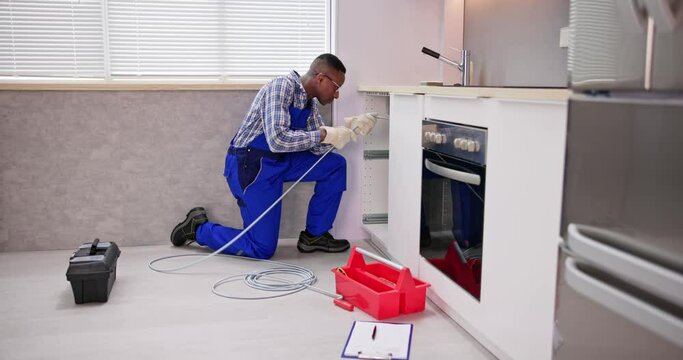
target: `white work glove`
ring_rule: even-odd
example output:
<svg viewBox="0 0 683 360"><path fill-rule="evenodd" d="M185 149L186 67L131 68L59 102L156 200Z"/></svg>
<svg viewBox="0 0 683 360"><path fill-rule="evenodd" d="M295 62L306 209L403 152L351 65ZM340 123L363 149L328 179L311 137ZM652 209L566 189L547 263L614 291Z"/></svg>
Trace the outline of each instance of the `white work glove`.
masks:
<svg viewBox="0 0 683 360"><path fill-rule="evenodd" d="M326 133L325 138L321 142L325 144L332 144L335 148L340 149L344 147L351 140L356 141L356 135L350 129L341 126L335 127L321 126L321 129L325 129Z"/></svg>
<svg viewBox="0 0 683 360"><path fill-rule="evenodd" d="M361 115L350 117L345 118L345 126L353 131L358 134L364 136L371 132L374 127L377 120L377 112L367 113Z"/></svg>

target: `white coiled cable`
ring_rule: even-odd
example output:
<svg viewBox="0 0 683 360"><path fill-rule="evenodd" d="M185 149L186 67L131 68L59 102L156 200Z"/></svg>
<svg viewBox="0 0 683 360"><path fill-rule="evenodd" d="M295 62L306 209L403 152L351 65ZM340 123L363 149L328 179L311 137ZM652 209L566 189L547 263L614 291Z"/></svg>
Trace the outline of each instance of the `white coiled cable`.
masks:
<svg viewBox="0 0 683 360"><path fill-rule="evenodd" d="M240 300L259 300L268 299L290 295L305 289L309 289L333 298L341 298L341 295L329 292L314 286L318 279L311 270L300 266L272 260L258 259L232 255L212 253L208 255L202 254L187 254L168 256L155 259L149 263L149 267L155 271L165 273L172 274L181 269L187 268L186 266L170 269L158 269L152 265L157 262L174 258L198 256L204 258L216 256L237 258L243 260L265 262L278 265L277 267L270 268L260 271L232 275L221 279L215 282L212 286L212 292L217 295L223 297ZM280 292L280 294L270 296L248 297L231 296L218 290L221 285L239 280L243 280L245 284L254 289L265 291ZM295 282L278 277L279 276L285 275L289 278L298 278L299 281Z"/></svg>

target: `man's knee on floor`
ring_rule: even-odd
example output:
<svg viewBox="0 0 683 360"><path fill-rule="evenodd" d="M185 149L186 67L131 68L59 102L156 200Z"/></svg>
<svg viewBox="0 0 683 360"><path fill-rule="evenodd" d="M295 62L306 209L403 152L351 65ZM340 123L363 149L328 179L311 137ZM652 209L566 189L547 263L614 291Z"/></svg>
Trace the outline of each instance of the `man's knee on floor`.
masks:
<svg viewBox="0 0 683 360"><path fill-rule="evenodd" d="M274 255L276 248L277 247L271 247L273 248L261 249L255 249L253 256L256 259L266 260L271 259Z"/></svg>

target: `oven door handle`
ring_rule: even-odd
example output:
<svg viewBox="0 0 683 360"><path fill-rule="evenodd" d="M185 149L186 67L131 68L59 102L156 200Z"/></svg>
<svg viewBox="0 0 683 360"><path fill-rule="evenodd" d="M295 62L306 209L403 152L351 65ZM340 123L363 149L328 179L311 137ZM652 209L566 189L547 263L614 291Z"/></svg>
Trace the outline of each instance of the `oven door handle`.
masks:
<svg viewBox="0 0 683 360"><path fill-rule="evenodd" d="M447 168L436 164L432 162L428 159L425 159L425 167L430 171L436 174L452 180L454 180L473 185L480 185L481 179L479 175Z"/></svg>

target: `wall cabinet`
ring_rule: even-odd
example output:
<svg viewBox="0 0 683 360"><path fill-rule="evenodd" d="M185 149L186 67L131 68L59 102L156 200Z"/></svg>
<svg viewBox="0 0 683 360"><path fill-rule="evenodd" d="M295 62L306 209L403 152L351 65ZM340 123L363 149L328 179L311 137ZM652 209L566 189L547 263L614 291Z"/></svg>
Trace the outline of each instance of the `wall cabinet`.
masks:
<svg viewBox="0 0 683 360"><path fill-rule="evenodd" d="M387 202L388 224L381 240L391 257L409 267L423 280L433 284L428 294L431 299L493 353L500 358L527 359L546 359L551 358L557 246L561 239L559 234L567 109L566 100L522 100L490 97L429 95L392 93L389 98L391 118L388 127L389 153L387 176ZM479 302L435 268L419 255L420 201L422 175L421 122L424 117L488 128L487 178L485 203L481 298Z"/></svg>

